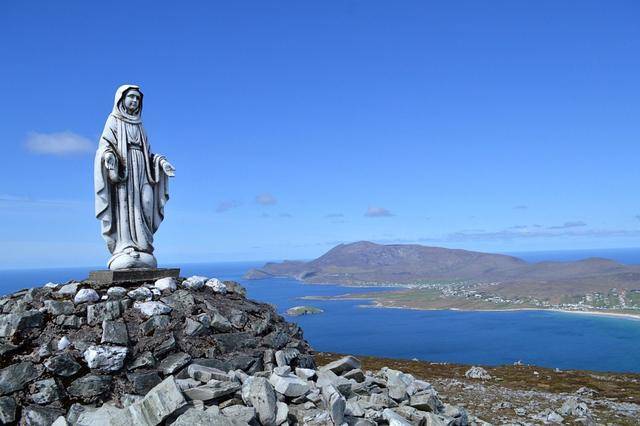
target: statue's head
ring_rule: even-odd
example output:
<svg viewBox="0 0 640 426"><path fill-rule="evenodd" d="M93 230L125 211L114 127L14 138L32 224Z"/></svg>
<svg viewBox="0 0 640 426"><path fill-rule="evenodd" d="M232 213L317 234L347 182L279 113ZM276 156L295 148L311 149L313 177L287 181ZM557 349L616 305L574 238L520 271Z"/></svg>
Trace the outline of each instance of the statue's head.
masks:
<svg viewBox="0 0 640 426"><path fill-rule="evenodd" d="M116 93L114 101L114 112L119 112L131 118L139 119L142 109L143 94L139 87L139 86L127 84L119 87Z"/></svg>

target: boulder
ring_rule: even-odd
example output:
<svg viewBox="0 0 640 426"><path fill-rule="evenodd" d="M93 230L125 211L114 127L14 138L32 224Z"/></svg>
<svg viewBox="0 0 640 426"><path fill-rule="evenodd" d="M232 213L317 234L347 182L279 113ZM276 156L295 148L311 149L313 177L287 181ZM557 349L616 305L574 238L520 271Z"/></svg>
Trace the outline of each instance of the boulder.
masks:
<svg viewBox="0 0 640 426"><path fill-rule="evenodd" d="M207 401L234 393L241 388L240 384L232 382L225 382L212 380L207 384L184 390L184 395L191 400Z"/></svg>
<svg viewBox="0 0 640 426"><path fill-rule="evenodd" d="M581 417L590 415L590 410L586 404L581 398L577 397L569 397L563 404L559 411L560 415L571 415L577 417Z"/></svg>
<svg viewBox="0 0 640 426"><path fill-rule="evenodd" d="M33 384L33 388L31 398L32 401L37 404L44 405L58 400L62 397L63 393L62 389L61 389L53 378L37 381Z"/></svg>
<svg viewBox="0 0 640 426"><path fill-rule="evenodd" d="M115 320L121 316L121 304L117 301L109 301L105 302L99 303L92 305L87 305L87 323L90 325L96 325L101 323L106 320Z"/></svg>
<svg viewBox="0 0 640 426"><path fill-rule="evenodd" d="M79 284L77 283L68 283L70 284L63 285L56 293L58 296L63 297L70 297L76 295L78 288Z"/></svg>
<svg viewBox="0 0 640 426"><path fill-rule="evenodd" d="M26 361L11 365L1 370L0 371L0 395L4 395L23 389L25 385L39 377L41 373L41 368L39 368L31 362Z"/></svg>
<svg viewBox="0 0 640 426"><path fill-rule="evenodd" d="M435 392L436 391L422 391L411 396L409 403L409 405L419 410L437 413L442 409L442 403Z"/></svg>
<svg viewBox="0 0 640 426"><path fill-rule="evenodd" d="M4 424L13 423L16 419L16 403L13 398L8 396L3 396L5 397L0 397L0 423Z"/></svg>
<svg viewBox="0 0 640 426"><path fill-rule="evenodd" d="M25 426L50 425L59 417L65 413L61 410L47 407L42 407L35 405L31 405L22 409L22 416L20 420L20 424Z"/></svg>
<svg viewBox="0 0 640 426"><path fill-rule="evenodd" d="M383 418L388 421L389 426L412 426L410 422L403 417L391 410L392 409L386 408L388 409L383 410Z"/></svg>
<svg viewBox="0 0 640 426"><path fill-rule="evenodd" d="M207 280L207 277L201 276L191 276L186 279L182 282L182 286L188 289L194 290L198 290L204 287L205 284Z"/></svg>
<svg viewBox="0 0 640 426"><path fill-rule="evenodd" d="M164 375L170 375L174 373L186 365L191 361L191 356L183 352L180 352L169 355L158 364L158 369L161 370Z"/></svg>
<svg viewBox="0 0 640 426"><path fill-rule="evenodd" d="M221 381L234 381L228 374L221 370L216 368L210 367L205 366L197 364L192 364L188 366L187 372L190 377L203 383L207 383L209 381L213 379Z"/></svg>
<svg viewBox="0 0 640 426"><path fill-rule="evenodd" d="M143 399L127 407L126 413L121 416L130 419L130 424L134 425L158 425L168 417L186 404L186 401L176 384L173 376L169 376L163 381L148 392ZM193 423L188 426L194 426L199 423Z"/></svg>
<svg viewBox="0 0 640 426"><path fill-rule="evenodd" d="M146 287L142 286L128 292L127 295L130 298L136 301L149 301L151 300L153 295L150 289Z"/></svg>
<svg viewBox="0 0 640 426"><path fill-rule="evenodd" d="M71 396L87 400L91 400L101 395L109 390L111 386L112 380L111 376L104 376L92 374L88 374L74 381L73 381L67 389L67 391Z"/></svg>
<svg viewBox="0 0 640 426"><path fill-rule="evenodd" d="M161 291L169 291L171 292L176 290L177 288L177 284L175 279L171 277L167 277L156 280L154 284L154 287Z"/></svg>
<svg viewBox="0 0 640 426"><path fill-rule="evenodd" d="M157 371L145 371L141 372L131 372L127 374L127 377L131 383L133 387L135 393L139 395L144 395L157 385L162 382L162 380L159 375Z"/></svg>
<svg viewBox="0 0 640 426"><path fill-rule="evenodd" d="M141 312L144 316L148 318L157 315L169 314L172 310L172 308L161 302L155 301L149 301L147 302L137 302L134 304L134 308Z"/></svg>
<svg viewBox="0 0 640 426"><path fill-rule="evenodd" d="M492 378L491 376L484 368L476 366L472 366L470 369L465 372L465 377L473 379L488 380Z"/></svg>
<svg viewBox="0 0 640 426"><path fill-rule="evenodd" d="M281 394L288 397L297 397L306 394L310 389L309 384L305 381L292 374L284 377L274 373L269 376L269 381L276 391Z"/></svg>
<svg viewBox="0 0 640 426"><path fill-rule="evenodd" d="M84 358L89 368L104 371L117 371L123 368L124 361L128 352L128 348L121 346L92 345L84 351Z"/></svg>
<svg viewBox="0 0 640 426"><path fill-rule="evenodd" d="M71 354L67 353L63 353L63 354L52 357L47 360L44 365L47 370L52 372L57 375L65 377L73 376L81 369L81 365L77 363Z"/></svg>
<svg viewBox="0 0 640 426"><path fill-rule="evenodd" d="M41 312L34 310L25 310L27 311L16 313L12 313L4 315L0 315L0 337L13 337L17 332L32 328L38 328L42 326L44 318Z"/></svg>
<svg viewBox="0 0 640 426"><path fill-rule="evenodd" d="M267 426L277 425L276 419L277 415L277 401L273 386L264 378L254 377L245 381L242 387L242 397L245 403L255 408L259 419L262 425Z"/></svg>
<svg viewBox="0 0 640 426"><path fill-rule="evenodd" d="M201 411L194 408L189 408L186 412L179 416L173 424L172 422L172 426L189 426L204 425L227 426L243 426L248 424L238 419L230 418L213 412L205 411Z"/></svg>
<svg viewBox="0 0 640 426"><path fill-rule="evenodd" d="M126 346L128 343L128 334L126 326L124 322L120 321L116 321L104 320L102 324L102 334L101 343L110 343L118 345L122 345Z"/></svg>
<svg viewBox="0 0 640 426"><path fill-rule="evenodd" d="M208 280L207 280L205 284L206 287L210 288L216 293L222 294L226 294L227 293L227 289L223 282L216 278L212 278Z"/></svg>
<svg viewBox="0 0 640 426"><path fill-rule="evenodd" d="M361 368L361 362L356 358L352 356L347 356L332 362L320 368L320 370L327 371L331 371L336 374L340 375L348 371Z"/></svg>
<svg viewBox="0 0 640 426"><path fill-rule="evenodd" d="M122 299L127 295L127 291L125 288L117 286L113 286L115 287L110 287L107 291L107 295L109 299L118 300Z"/></svg>
<svg viewBox="0 0 640 426"><path fill-rule="evenodd" d="M62 315L68 315L73 314L75 310L75 306L73 302L69 301L45 300L44 305L45 310L50 314L55 316Z"/></svg>
<svg viewBox="0 0 640 426"><path fill-rule="evenodd" d="M92 289L88 288L84 288L79 290L74 297L74 303L77 304L91 302L96 302L100 300L100 297L96 291Z"/></svg>
<svg viewBox="0 0 640 426"><path fill-rule="evenodd" d="M243 405L237 405L232 405L221 409L221 414L227 417L247 424L255 422L256 416L256 409L252 407L247 407ZM262 425L266 426L263 422Z"/></svg>

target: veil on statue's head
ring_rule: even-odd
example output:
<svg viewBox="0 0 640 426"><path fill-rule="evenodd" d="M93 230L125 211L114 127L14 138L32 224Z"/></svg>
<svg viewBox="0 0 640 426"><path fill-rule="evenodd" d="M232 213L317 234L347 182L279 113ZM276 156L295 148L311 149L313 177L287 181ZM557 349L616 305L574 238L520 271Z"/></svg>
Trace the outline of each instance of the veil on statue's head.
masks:
<svg viewBox="0 0 640 426"><path fill-rule="evenodd" d="M130 84L120 85L116 92L112 114L116 117L127 122L136 124L141 122L141 116L143 104L143 94L139 86ZM140 95L139 106L133 115L129 114L124 106L124 100L126 93L131 90L136 90Z"/></svg>

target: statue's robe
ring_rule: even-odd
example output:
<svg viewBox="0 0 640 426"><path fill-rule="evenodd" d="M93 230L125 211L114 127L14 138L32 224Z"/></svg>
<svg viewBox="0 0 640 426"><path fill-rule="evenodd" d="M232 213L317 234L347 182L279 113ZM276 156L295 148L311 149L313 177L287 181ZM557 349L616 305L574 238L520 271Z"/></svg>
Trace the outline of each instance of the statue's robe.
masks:
<svg viewBox="0 0 640 426"><path fill-rule="evenodd" d="M123 106L124 96L129 89L139 90L138 86L126 85L119 88L115 96L114 107L106 122L95 158L94 176L95 192L95 215L101 222L102 234L109 250L113 255L112 260L119 254L129 249L150 254L153 254L153 237L164 217L164 207L168 199L168 177L161 166L163 156L151 154L145 131L140 118L142 107L142 95L140 91L140 102L138 110L135 115L128 114ZM116 157L116 170L110 172L105 165L105 156L109 152Z"/></svg>

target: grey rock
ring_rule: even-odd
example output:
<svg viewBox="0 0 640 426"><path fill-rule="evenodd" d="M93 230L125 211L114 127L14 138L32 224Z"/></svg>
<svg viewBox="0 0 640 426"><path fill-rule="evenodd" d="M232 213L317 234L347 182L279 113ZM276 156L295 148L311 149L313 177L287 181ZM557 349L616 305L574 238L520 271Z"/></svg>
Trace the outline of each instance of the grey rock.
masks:
<svg viewBox="0 0 640 426"><path fill-rule="evenodd" d="M63 354L52 357L47 360L44 365L47 370L52 372L57 375L65 377L73 376L75 374L81 369L81 365L75 361L71 354L67 353L63 353Z"/></svg>
<svg viewBox="0 0 640 426"><path fill-rule="evenodd" d="M88 374L74 381L73 381L66 391L72 396L85 399L91 399L100 395L106 392L110 389L112 380L111 376L103 376L92 374Z"/></svg>
<svg viewBox="0 0 640 426"><path fill-rule="evenodd" d="M202 382L199 381L192 378L189 378L185 379L177 379L175 380L177 385L180 389L182 391L192 388L197 387L202 385Z"/></svg>
<svg viewBox="0 0 640 426"><path fill-rule="evenodd" d="M82 411L77 412L77 417L75 421L69 421L69 415L66 417L69 423L75 426L131 426L130 419L127 415L126 411L118 408L113 405L113 403L104 403L101 407L97 408L89 407L82 407Z"/></svg>
<svg viewBox="0 0 640 426"><path fill-rule="evenodd" d="M115 287L110 287L107 291L108 298L114 300L119 300L124 298L127 294L127 290L125 288L117 286L113 286Z"/></svg>
<svg viewBox="0 0 640 426"><path fill-rule="evenodd" d="M41 372L39 368L32 363L26 361L11 365L1 370L0 371L0 395L5 395L22 389L28 383L38 378Z"/></svg>
<svg viewBox="0 0 640 426"><path fill-rule="evenodd" d="M256 409L252 407L248 407L241 405L232 405L227 407L226 407L221 410L222 415L247 424L255 422L256 417Z"/></svg>
<svg viewBox="0 0 640 426"><path fill-rule="evenodd" d="M43 314L36 310L28 310L18 313L13 313L2 315L0 315L0 337L12 337L18 332L30 328L38 328L42 326L44 318Z"/></svg>
<svg viewBox="0 0 640 426"><path fill-rule="evenodd" d="M283 402L277 402L277 411L275 424L280 425L286 422L288 418L289 414L289 409L287 404Z"/></svg>
<svg viewBox="0 0 640 426"><path fill-rule="evenodd" d="M287 366L284 366L276 367L273 369L273 373L278 375L281 376L285 377L291 374L291 367ZM307 379L303 378L301 379L305 380Z"/></svg>
<svg viewBox="0 0 640 426"><path fill-rule="evenodd" d="M142 286L128 292L127 295L130 298L137 301L148 301L152 299L153 295L150 289L146 287Z"/></svg>
<svg viewBox="0 0 640 426"><path fill-rule="evenodd" d="M277 392L288 397L297 397L306 394L310 389L309 384L305 381L292 374L286 377L283 377L272 373L268 380Z"/></svg>
<svg viewBox="0 0 640 426"><path fill-rule="evenodd" d="M411 426L411 423L401 416L390 409L386 408L383 412L383 418L388 421L389 426Z"/></svg>
<svg viewBox="0 0 640 426"><path fill-rule="evenodd" d="M58 342L56 346L57 346L58 351L62 351L68 348L71 344L70 340L66 337L68 336L63 336Z"/></svg>
<svg viewBox="0 0 640 426"><path fill-rule="evenodd" d="M277 402L275 393L273 387L265 378L254 377L245 381L242 387L242 396L244 401L250 406L254 407L257 412L258 418L263 425L268 426L277 425L276 419L277 415Z"/></svg>
<svg viewBox="0 0 640 426"><path fill-rule="evenodd" d="M217 312L215 312L212 319L211 318L210 327L217 332L230 332L233 328L232 324L223 316Z"/></svg>
<svg viewBox="0 0 640 426"><path fill-rule="evenodd" d="M295 370L295 374L299 377L304 380L309 380L313 378L316 374L316 371L312 369L302 368L296 368Z"/></svg>
<svg viewBox="0 0 640 426"><path fill-rule="evenodd" d="M69 315L67 316L64 315L56 317L55 322L58 325L62 326L66 328L70 328L77 329L83 326L86 322L85 318L74 315Z"/></svg>
<svg viewBox="0 0 640 426"><path fill-rule="evenodd" d="M161 302L155 301L150 301L146 302L137 302L134 304L134 308L142 313L146 318L151 317L155 315L159 315L168 314L172 311L172 308Z"/></svg>
<svg viewBox="0 0 640 426"><path fill-rule="evenodd" d="M297 349L293 348L284 348L286 349L275 351L275 358L277 366L281 367L282 366L290 366L293 360L297 359L300 353Z"/></svg>
<svg viewBox="0 0 640 426"><path fill-rule="evenodd" d="M230 382L214 381L208 382L208 384L188 389L184 391L184 395L191 400L196 400L207 401L234 393L242 387L239 384Z"/></svg>
<svg viewBox="0 0 640 426"><path fill-rule="evenodd" d="M117 371L123 368L124 361L128 352L128 348L120 346L92 345L85 350L83 356L89 368L105 371Z"/></svg>
<svg viewBox="0 0 640 426"><path fill-rule="evenodd" d="M54 423L58 417L64 414L64 412L55 408L41 407L34 404L23 409L22 416L20 420L20 426L48 426Z"/></svg>
<svg viewBox="0 0 640 426"><path fill-rule="evenodd" d="M411 396L410 400L409 405L419 410L437 413L444 407L437 395L434 391L422 391Z"/></svg>
<svg viewBox="0 0 640 426"><path fill-rule="evenodd" d="M61 398L62 396L62 391L54 379L53 378L37 381L33 385L35 392L31 394L31 399L34 403L42 405L48 404Z"/></svg>
<svg viewBox="0 0 640 426"><path fill-rule="evenodd" d="M169 325L170 321L170 317L166 315L155 315L148 319L148 320L141 324L140 328L144 335L149 335L153 334L157 330L165 330L168 325Z"/></svg>
<svg viewBox="0 0 640 426"><path fill-rule="evenodd" d="M96 302L101 299L97 292L93 289L85 288L86 289L81 289L75 294L74 299L74 303L77 304L91 302Z"/></svg>
<svg viewBox="0 0 640 426"><path fill-rule="evenodd" d="M16 403L13 398L8 396L3 396L5 397L0 397L0 423L7 424L16 421Z"/></svg>
<svg viewBox="0 0 640 426"><path fill-rule="evenodd" d="M141 354L128 366L128 370L134 370L138 368L154 367L156 363L155 357L153 355L150 351L146 351Z"/></svg>
<svg viewBox="0 0 640 426"><path fill-rule="evenodd" d="M205 327L203 324L190 318L186 318L184 327L184 331L187 336L194 336L200 334L203 330L204 332Z"/></svg>
<svg viewBox="0 0 640 426"><path fill-rule="evenodd" d="M127 407L126 413L121 416L124 420L130 420L129 424L144 425L158 425L168 417L186 404L184 397L176 384L173 376L170 376L163 381L148 392L142 400ZM199 423L194 423L188 426L194 426Z"/></svg>
<svg viewBox="0 0 640 426"><path fill-rule="evenodd" d="M68 315L73 314L75 310L75 306L73 302L68 301L44 300L44 307L48 313L55 316L60 315Z"/></svg>
<svg viewBox="0 0 640 426"><path fill-rule="evenodd" d="M329 370L338 375L340 375L348 371L361 368L361 362L356 358L352 356L347 356L332 362L320 368L320 369L325 371Z"/></svg>
<svg viewBox="0 0 640 426"><path fill-rule="evenodd" d="M128 335L127 328L124 322L120 321L116 321L104 320L102 324L102 334L101 343L112 343L118 345L128 345Z"/></svg>
<svg viewBox="0 0 640 426"><path fill-rule="evenodd" d="M346 406L346 400L334 386L329 385L322 388L322 395L332 420L333 420L334 424L340 425L343 423Z"/></svg>
<svg viewBox="0 0 640 426"><path fill-rule="evenodd" d="M76 292L77 294L79 284L77 283L71 283L69 284L64 285L55 293L59 296L66 297L70 297L75 296Z"/></svg>
<svg viewBox="0 0 640 426"><path fill-rule="evenodd" d="M365 376L362 370L358 368L357 368L344 373L342 377L349 379L355 380L356 382L361 383L365 381Z"/></svg>
<svg viewBox="0 0 640 426"><path fill-rule="evenodd" d="M345 416L361 417L364 416L364 410L360 406L355 398L349 399L351 400L346 401L345 410L344 412Z"/></svg>
<svg viewBox="0 0 640 426"><path fill-rule="evenodd" d="M109 301L91 305L87 305L87 323L90 325L94 325L101 324L105 320L114 320L120 317L121 313L121 307L119 301Z"/></svg>
<svg viewBox="0 0 640 426"><path fill-rule="evenodd" d="M158 357L158 358L163 356L169 352L176 348L176 341L174 336L170 335L167 339L162 342L159 346L154 349L154 356Z"/></svg>
<svg viewBox="0 0 640 426"><path fill-rule="evenodd" d="M162 380L159 375L157 371L146 371L142 372L131 372L127 374L127 377L132 384L135 393L139 395L145 395L153 388L157 385L162 382Z"/></svg>
<svg viewBox="0 0 640 426"><path fill-rule="evenodd" d="M163 374L168 375L172 374L180 369L186 365L191 361L191 356L187 354L182 352L177 352L179 353L172 354L168 356L159 363L158 368Z"/></svg>
<svg viewBox="0 0 640 426"><path fill-rule="evenodd" d="M9 354L19 348L19 346L18 345L14 345L8 342L0 341L0 357L2 357L8 354Z"/></svg>
<svg viewBox="0 0 640 426"><path fill-rule="evenodd" d="M174 309L190 314L195 306L195 301L193 296L190 291L182 289L176 291L170 295L162 298L160 300L167 305Z"/></svg>
<svg viewBox="0 0 640 426"><path fill-rule="evenodd" d="M69 409L67 413L66 419L68 423L75 425L77 422L78 417L84 412L86 411L86 407L78 403L73 403ZM96 425L92 425L90 426L94 426Z"/></svg>
<svg viewBox="0 0 640 426"><path fill-rule="evenodd" d="M224 283L227 290L227 292L231 292L239 295L245 298L246 294L246 289L242 286L236 282L232 281L225 281Z"/></svg>
<svg viewBox="0 0 640 426"><path fill-rule="evenodd" d="M240 420L226 417L222 415L207 411L201 411L194 408L190 408L176 419L172 426L189 426L204 425L227 426L241 426L248 425Z"/></svg>
<svg viewBox="0 0 640 426"><path fill-rule="evenodd" d="M221 381L233 381L229 375L223 371L219 369L205 366L197 364L191 364L188 368L188 375L194 379L199 381L205 383L213 379Z"/></svg>

